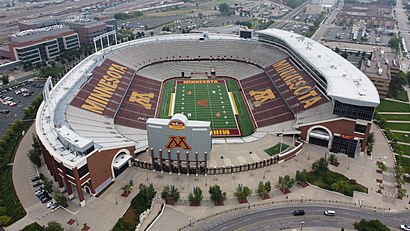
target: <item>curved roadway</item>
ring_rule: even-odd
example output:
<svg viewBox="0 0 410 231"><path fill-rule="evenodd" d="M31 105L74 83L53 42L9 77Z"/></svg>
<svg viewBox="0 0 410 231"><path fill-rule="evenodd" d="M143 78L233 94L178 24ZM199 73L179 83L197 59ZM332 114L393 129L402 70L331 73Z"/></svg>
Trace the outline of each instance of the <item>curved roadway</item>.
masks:
<svg viewBox="0 0 410 231"><path fill-rule="evenodd" d="M367 220L376 218L393 230L399 230L400 225L410 221L410 212L400 212L382 213L354 207L353 208L343 207L338 208L320 205L303 205L295 207L271 207L259 208L240 210L236 212L224 214L193 225L192 230L207 230L211 231L232 230L242 231L259 230L282 230L295 228L299 229L305 227L321 227L353 229L353 223L363 218ZM304 216L293 216L293 210L304 209L306 213ZM329 209L337 211L335 216L325 216L324 211Z"/></svg>

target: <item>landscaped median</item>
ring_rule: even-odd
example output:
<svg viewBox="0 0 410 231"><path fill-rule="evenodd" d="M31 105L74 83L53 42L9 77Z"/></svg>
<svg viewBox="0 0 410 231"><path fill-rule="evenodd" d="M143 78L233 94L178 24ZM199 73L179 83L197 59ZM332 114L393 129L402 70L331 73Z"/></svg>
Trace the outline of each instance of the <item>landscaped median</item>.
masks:
<svg viewBox="0 0 410 231"><path fill-rule="evenodd" d="M42 97L40 96L33 100L32 104L24 110L24 115L23 120L16 120L8 129L0 140L0 216L0 225L7 226L15 222L25 216L26 213L19 200L15 191L12 179L12 170L15 153L24 134L32 124L37 112L37 110L42 101Z"/></svg>

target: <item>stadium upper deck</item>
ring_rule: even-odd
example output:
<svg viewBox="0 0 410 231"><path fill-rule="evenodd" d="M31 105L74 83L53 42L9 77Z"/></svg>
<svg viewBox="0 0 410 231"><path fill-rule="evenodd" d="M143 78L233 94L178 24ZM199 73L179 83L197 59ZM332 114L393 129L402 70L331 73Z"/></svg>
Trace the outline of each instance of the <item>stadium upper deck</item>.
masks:
<svg viewBox="0 0 410 231"><path fill-rule="evenodd" d="M266 41L277 45L282 46L293 54L294 58L300 59L300 61L306 64L312 71L317 73L325 82L326 94L333 99L348 104L369 107L376 107L380 103L379 94L370 79L363 73L347 60L336 53L317 42L306 37L285 31L276 29L268 29L259 32L259 37L260 41Z"/></svg>

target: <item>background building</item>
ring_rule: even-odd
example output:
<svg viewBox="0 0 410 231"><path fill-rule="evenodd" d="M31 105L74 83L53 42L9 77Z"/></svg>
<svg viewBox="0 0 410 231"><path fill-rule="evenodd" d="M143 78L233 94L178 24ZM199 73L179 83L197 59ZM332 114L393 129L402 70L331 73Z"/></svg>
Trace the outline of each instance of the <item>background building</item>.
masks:
<svg viewBox="0 0 410 231"><path fill-rule="evenodd" d="M60 55L61 52L80 47L78 34L66 26L60 25L51 26L35 29L29 29L15 34L8 37L8 45L10 52L10 56L12 60L21 60L24 66L26 63L30 65L45 61Z"/></svg>
<svg viewBox="0 0 410 231"><path fill-rule="evenodd" d="M394 28L396 22L392 15L393 15L393 10L391 6L378 5L350 4L345 4L338 14L336 18L335 23L341 25L352 25L362 21L366 23L367 27L382 27L390 29Z"/></svg>

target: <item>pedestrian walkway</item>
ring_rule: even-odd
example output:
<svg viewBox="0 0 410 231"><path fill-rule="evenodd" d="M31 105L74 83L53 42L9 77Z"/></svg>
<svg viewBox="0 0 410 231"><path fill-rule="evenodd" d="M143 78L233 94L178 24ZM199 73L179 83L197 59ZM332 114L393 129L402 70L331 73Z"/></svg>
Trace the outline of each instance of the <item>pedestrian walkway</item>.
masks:
<svg viewBox="0 0 410 231"><path fill-rule="evenodd" d="M385 100L395 102L407 104L409 104L409 102L407 102L400 100L389 98L385 98Z"/></svg>

